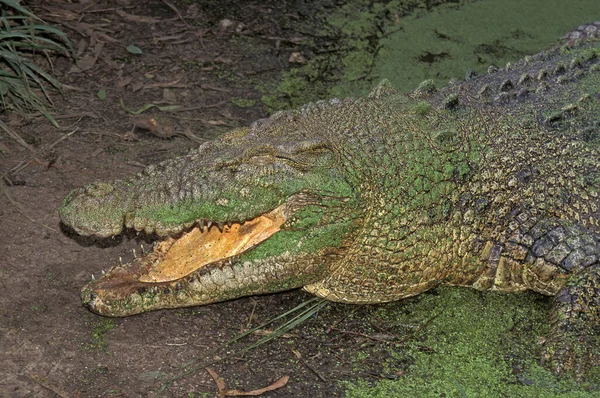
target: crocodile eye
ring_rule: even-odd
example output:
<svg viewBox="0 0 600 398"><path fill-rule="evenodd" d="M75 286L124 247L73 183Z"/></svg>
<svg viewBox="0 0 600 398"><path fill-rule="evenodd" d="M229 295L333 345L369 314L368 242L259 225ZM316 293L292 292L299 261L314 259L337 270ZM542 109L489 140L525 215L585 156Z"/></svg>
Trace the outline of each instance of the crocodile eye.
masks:
<svg viewBox="0 0 600 398"><path fill-rule="evenodd" d="M93 183L87 186L86 189L86 193L91 196L94 197L102 197L110 193L114 190L114 186L113 185L101 182L96 182L98 183Z"/></svg>
<svg viewBox="0 0 600 398"><path fill-rule="evenodd" d="M249 159L248 163L258 166L264 166L273 164L275 159L274 157L266 155L261 155L259 156L253 156L253 157Z"/></svg>

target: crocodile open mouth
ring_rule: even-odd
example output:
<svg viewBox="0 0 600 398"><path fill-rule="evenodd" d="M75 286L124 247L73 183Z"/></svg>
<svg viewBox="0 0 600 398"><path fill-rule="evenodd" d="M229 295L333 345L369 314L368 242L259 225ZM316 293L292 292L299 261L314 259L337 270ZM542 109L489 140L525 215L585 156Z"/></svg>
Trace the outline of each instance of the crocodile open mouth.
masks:
<svg viewBox="0 0 600 398"><path fill-rule="evenodd" d="M221 224L211 223L199 223L193 228L178 238L171 238L158 242L150 254L140 259L145 264L140 264L145 271L138 277L138 281L150 283L170 282L184 277L211 263L240 254L254 247L264 241L277 232L285 221L283 205L272 211L242 223Z"/></svg>
<svg viewBox="0 0 600 398"><path fill-rule="evenodd" d="M278 232L288 216L288 206L284 204L271 211L240 223L227 223L199 221L190 229L177 236L158 241L151 252L135 259L131 262L111 269L99 279L92 281L82 289L92 288L96 292L115 298L122 297L140 288L165 285L175 283L189 275L207 268L212 264L219 263L254 248Z"/></svg>

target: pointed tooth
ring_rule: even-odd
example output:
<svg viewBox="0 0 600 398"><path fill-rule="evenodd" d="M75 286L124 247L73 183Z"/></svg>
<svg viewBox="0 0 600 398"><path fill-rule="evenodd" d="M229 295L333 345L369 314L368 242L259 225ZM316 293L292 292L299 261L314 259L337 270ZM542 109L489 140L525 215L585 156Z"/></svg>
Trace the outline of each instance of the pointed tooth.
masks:
<svg viewBox="0 0 600 398"><path fill-rule="evenodd" d="M91 274L91 280L95 280L95 278L94 274Z"/></svg>
<svg viewBox="0 0 600 398"><path fill-rule="evenodd" d="M221 222L216 222L216 224L218 228L221 233L223 232L223 228L224 224Z"/></svg>
<svg viewBox="0 0 600 398"><path fill-rule="evenodd" d="M212 221L207 221L207 228L210 229L212 227L213 223Z"/></svg>
<svg viewBox="0 0 600 398"><path fill-rule="evenodd" d="M137 258L136 252L135 248L131 250L133 251L133 257L136 258Z"/></svg>
<svg viewBox="0 0 600 398"><path fill-rule="evenodd" d="M105 271L103 270L101 270L101 274L104 275L105 275Z"/></svg>
<svg viewBox="0 0 600 398"><path fill-rule="evenodd" d="M229 228L231 228L231 227L233 223L232 221L227 221L226 223Z"/></svg>
<svg viewBox="0 0 600 398"><path fill-rule="evenodd" d="M122 266L123 262L123 261L121 256L119 256L119 261Z"/></svg>

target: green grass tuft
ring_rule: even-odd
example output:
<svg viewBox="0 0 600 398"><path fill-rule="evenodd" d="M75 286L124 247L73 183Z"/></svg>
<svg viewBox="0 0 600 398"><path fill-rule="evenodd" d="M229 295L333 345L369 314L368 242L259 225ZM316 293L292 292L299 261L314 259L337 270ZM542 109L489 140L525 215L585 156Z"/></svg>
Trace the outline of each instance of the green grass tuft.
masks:
<svg viewBox="0 0 600 398"><path fill-rule="evenodd" d="M45 54L49 51L62 53L68 55L72 53L70 42L62 31L44 24L42 20L14 0L0 0L0 104L3 110L11 111L21 114L28 114L32 112L41 113L56 127L57 123L47 110L51 103L48 90L53 88L59 90L61 85L53 76L45 71L36 64L31 56L39 54ZM0 121L0 127L8 132L8 127Z"/></svg>

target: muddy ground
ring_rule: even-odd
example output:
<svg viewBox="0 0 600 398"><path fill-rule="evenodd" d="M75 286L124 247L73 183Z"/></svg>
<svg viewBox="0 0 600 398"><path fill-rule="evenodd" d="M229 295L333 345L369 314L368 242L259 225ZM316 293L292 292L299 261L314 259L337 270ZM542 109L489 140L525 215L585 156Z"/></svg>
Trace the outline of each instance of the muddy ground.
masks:
<svg viewBox="0 0 600 398"><path fill-rule="evenodd" d="M267 116L267 109L260 103L265 82L278 81L281 73L315 52L308 47L320 22L318 13L345 2L306 2L246 1L243 8L233 1L113 1L34 1L27 4L48 23L60 24L73 42L76 62L66 57L51 57L53 71L64 85L64 95L54 95L55 113L61 129L54 129L44 118L1 115L26 142L30 149L0 135L0 170L4 184L0 200L0 317L0 397L121 397L158 396L163 382L183 373L182 366L192 360L198 369L168 385L161 396L186 397L217 396L217 384L202 365L233 352L232 356L210 365L230 389L250 391L266 387L288 375L288 384L265 394L276 397L343 396L347 379L372 381L401 378L412 362L389 356L389 341L394 339L400 345L418 331L426 330L427 317L404 329L377 315L377 307L349 307L333 304L283 338L240 356L232 348L212 353L232 337L290 309L311 297L301 291L244 299L197 308L157 312L121 319L102 318L87 311L80 303L79 290L90 277L122 259L127 262L145 239L130 235L107 240L82 239L59 224L57 209L63 197L72 189L94 180L113 179L140 171L143 166L180 155L231 128ZM234 346L239 349L261 338L255 334ZM327 40L320 42L321 51L332 51ZM395 310L402 311L402 304L393 304Z"/></svg>

